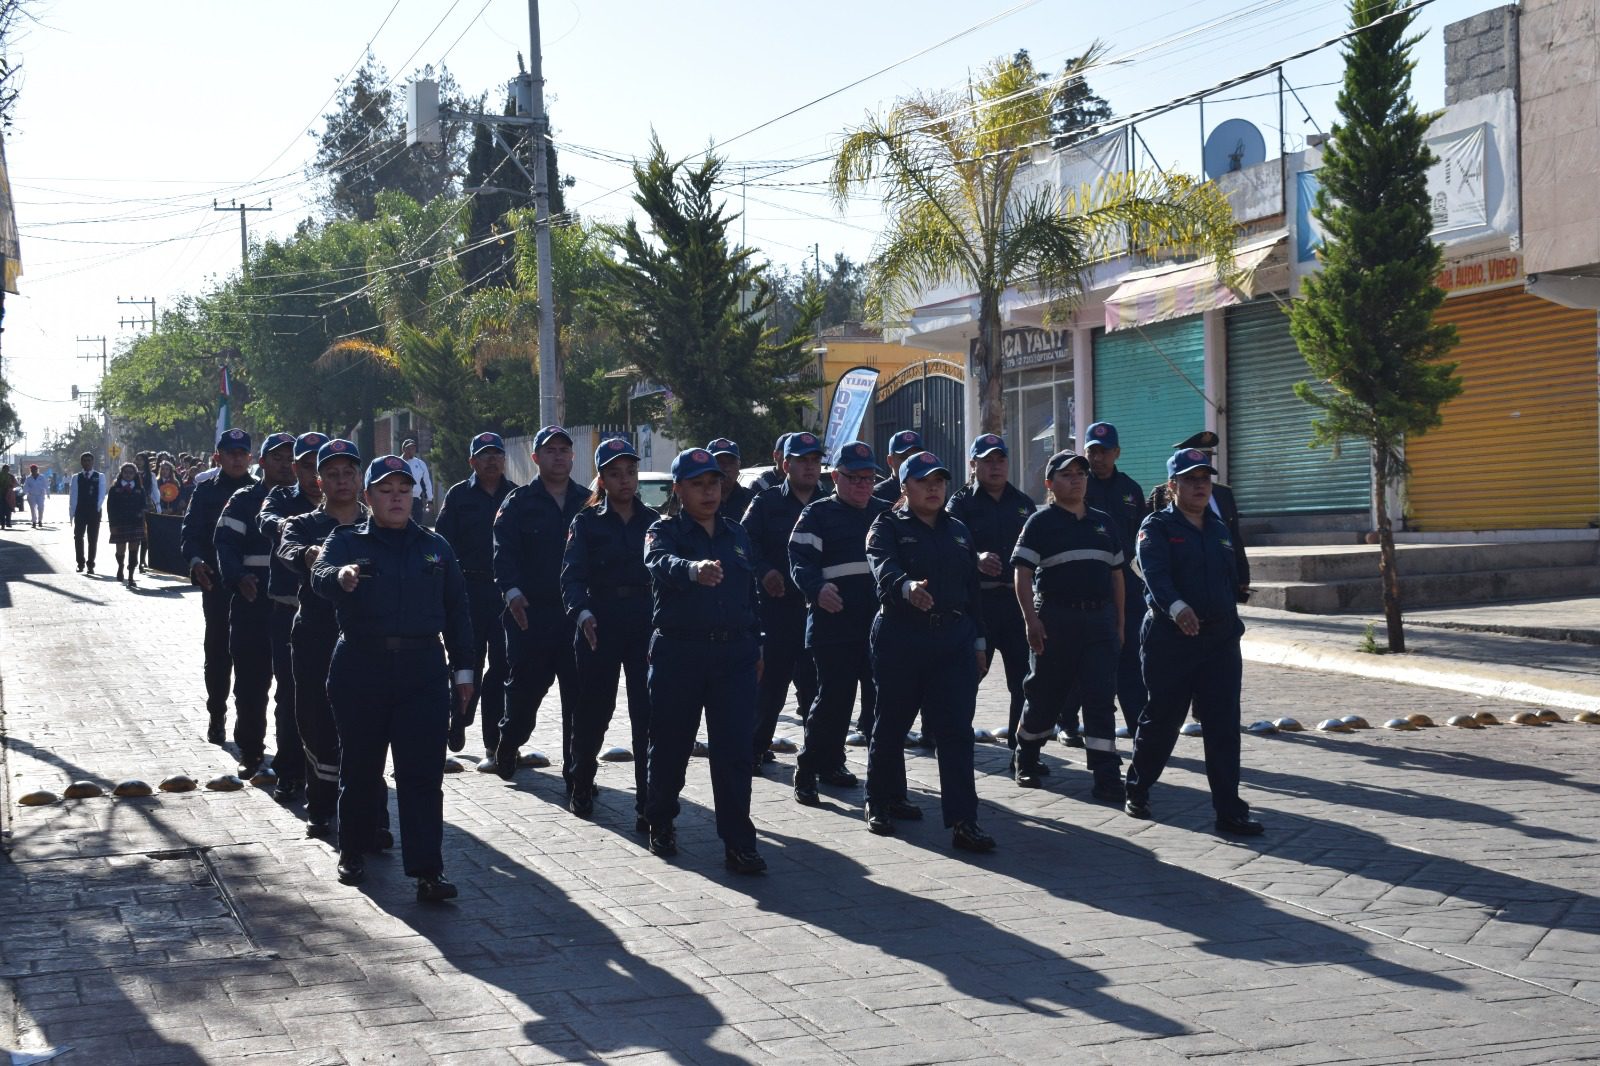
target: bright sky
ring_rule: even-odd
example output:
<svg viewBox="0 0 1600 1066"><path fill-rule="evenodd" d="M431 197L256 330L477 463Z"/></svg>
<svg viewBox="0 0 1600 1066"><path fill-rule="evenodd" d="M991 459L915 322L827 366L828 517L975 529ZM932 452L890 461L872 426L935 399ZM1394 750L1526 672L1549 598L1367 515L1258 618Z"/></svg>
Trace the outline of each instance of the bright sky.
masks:
<svg viewBox="0 0 1600 1066"><path fill-rule="evenodd" d="M272 5L174 0L155 5L113 0L40 0L14 51L23 64L23 93L6 149L21 234L21 295L7 298L2 355L30 448L78 415L69 388L97 386L100 344L76 338L106 336L113 352L137 335L118 321L143 317L147 307L118 305L118 299L155 297L159 309L184 293L201 292L239 268L239 213L214 211L213 199L273 208L248 215L252 236L284 235L315 209L304 169L332 94L370 46L392 75L444 62L468 93L490 90L495 111L529 41L526 0L280 0ZM838 213L824 193L825 155L848 125L915 90L958 88L988 60L1026 46L1041 69L1052 69L1099 38L1121 62L1093 74L1089 83L1122 115L1165 102L1310 48L1345 29L1345 5L1327 0L1150 0L1123 5L1075 0L815 0L799 7L763 0L543 0L546 96L564 172L576 178L567 205L589 216L619 218L629 213L627 166L604 158L642 155L652 128L675 155L725 143L731 172L749 175L745 239L775 262L798 266L818 243L825 262L836 250L863 261L871 251L879 215L868 197ZM1422 107L1443 106L1443 25L1495 6L1499 0L1437 0L1422 11L1416 93ZM1192 106L1140 129L1157 163L1198 172L1201 119ZM1335 48L1288 65L1286 75L1323 131L1333 122L1334 82L1343 69ZM1206 105L1206 126L1237 116L1258 123L1275 157L1279 126L1274 82L1266 78ZM1285 134L1293 151L1314 128L1291 98Z"/></svg>

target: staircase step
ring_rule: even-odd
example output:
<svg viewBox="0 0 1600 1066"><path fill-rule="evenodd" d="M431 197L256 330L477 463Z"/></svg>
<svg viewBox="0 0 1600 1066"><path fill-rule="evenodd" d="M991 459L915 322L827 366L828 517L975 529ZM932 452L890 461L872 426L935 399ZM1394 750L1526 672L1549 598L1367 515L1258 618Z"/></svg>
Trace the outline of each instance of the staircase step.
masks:
<svg viewBox="0 0 1600 1066"><path fill-rule="evenodd" d="M1557 567L1594 567L1600 559L1600 541L1584 540L1455 544L1411 543L1396 545L1399 572L1403 580L1428 575L1456 576L1477 572L1487 576L1505 571ZM1305 547L1263 546L1249 551L1253 582L1317 583L1376 578L1379 571L1380 548L1375 545L1345 545Z"/></svg>
<svg viewBox="0 0 1600 1066"><path fill-rule="evenodd" d="M1600 570L1592 562L1585 565L1508 568L1499 570L1409 574L1401 563L1401 589L1403 608L1494 602L1562 596L1579 596L1600 592ZM1316 582L1254 581L1250 605L1304 613L1376 612L1382 610L1382 587L1374 559L1373 577Z"/></svg>
<svg viewBox="0 0 1600 1066"><path fill-rule="evenodd" d="M1336 545L1359 545L1364 543L1364 534L1350 531L1338 532L1274 532L1246 534L1244 539L1249 549L1272 547L1312 547Z"/></svg>

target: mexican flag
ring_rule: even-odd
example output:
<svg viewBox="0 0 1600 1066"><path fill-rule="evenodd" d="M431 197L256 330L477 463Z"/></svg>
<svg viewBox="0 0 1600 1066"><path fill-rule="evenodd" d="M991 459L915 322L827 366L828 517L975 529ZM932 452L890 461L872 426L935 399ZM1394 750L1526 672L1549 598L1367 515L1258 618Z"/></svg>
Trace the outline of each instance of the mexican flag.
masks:
<svg viewBox="0 0 1600 1066"><path fill-rule="evenodd" d="M231 426L230 407L231 393L227 368L224 365L221 369L221 376L219 402L215 436L218 440Z"/></svg>

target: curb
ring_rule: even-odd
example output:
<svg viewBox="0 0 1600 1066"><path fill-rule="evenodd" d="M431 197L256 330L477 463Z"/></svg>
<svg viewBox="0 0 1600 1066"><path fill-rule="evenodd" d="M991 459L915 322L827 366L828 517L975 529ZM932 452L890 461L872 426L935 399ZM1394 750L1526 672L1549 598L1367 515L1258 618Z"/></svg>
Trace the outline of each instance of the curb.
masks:
<svg viewBox="0 0 1600 1066"><path fill-rule="evenodd" d="M1600 711L1600 691L1583 691L1530 680L1531 670L1513 674L1508 671L1450 666L1441 661L1411 654L1402 656L1372 655L1334 650L1303 642L1245 637L1240 644L1245 661L1277 666L1317 670L1442 689L1480 696L1574 710ZM1560 676L1551 674L1553 682Z"/></svg>
<svg viewBox="0 0 1600 1066"><path fill-rule="evenodd" d="M1406 625L1454 631L1488 633L1549 641L1595 645L1600 645L1600 630L1592 628L1532 626L1509 623L1504 624L1444 621L1406 618Z"/></svg>

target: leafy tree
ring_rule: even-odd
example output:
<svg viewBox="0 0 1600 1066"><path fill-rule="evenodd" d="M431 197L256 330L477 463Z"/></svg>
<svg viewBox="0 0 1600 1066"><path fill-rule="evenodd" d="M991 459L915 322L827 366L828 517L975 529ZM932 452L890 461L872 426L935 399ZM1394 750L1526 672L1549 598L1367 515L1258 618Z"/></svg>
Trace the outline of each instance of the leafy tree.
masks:
<svg viewBox="0 0 1600 1066"><path fill-rule="evenodd" d="M462 255L464 275L470 292L483 285L511 286L515 284L515 227L508 218L512 211L532 206L532 189L524 168L509 156L486 124L475 124L472 150L468 157L464 191L472 195L467 235L467 246ZM556 145L546 145L547 180L552 217L565 213L563 181L559 173ZM515 127L501 127L501 137L525 162L530 156L527 137ZM508 101L504 114L514 114L514 105Z"/></svg>
<svg viewBox="0 0 1600 1066"><path fill-rule="evenodd" d="M21 91L20 79L22 64L14 59L11 47L15 40L18 23L24 18L31 18L26 9L33 6L31 0L0 0L0 129L10 130L14 121L16 105Z"/></svg>
<svg viewBox="0 0 1600 1066"><path fill-rule="evenodd" d="M0 453L8 450L20 438L21 432L20 418L9 400L10 385L0 376Z"/></svg>
<svg viewBox="0 0 1600 1066"><path fill-rule="evenodd" d="M1093 135L1093 128L1110 120L1114 116L1110 103L1091 89L1081 71L1104 53L1097 45L1081 56L1068 58L1059 77L1053 80L1041 72L1039 78L1041 83L1055 81L1055 87L1050 96L1050 132L1056 135L1053 143L1057 148L1068 146ZM1026 49L1018 52L1018 60L1027 56Z"/></svg>
<svg viewBox="0 0 1600 1066"><path fill-rule="evenodd" d="M85 452L93 453L104 464L103 436L102 423L96 418L87 414L80 414L78 420L61 433L47 439L45 446L52 458L52 464L59 475L67 476L79 470L79 457Z"/></svg>
<svg viewBox="0 0 1600 1066"><path fill-rule="evenodd" d="M671 433L679 440L705 440L718 435L763 442L797 423L817 381L806 347L821 309L821 297L813 297L787 337L763 325L776 297L763 268L752 264L753 250L732 248L728 231L732 219L714 196L723 161L708 151L702 164L690 169L669 160L660 142L653 138L649 158L634 165L635 201L645 216L645 230L635 218L603 230L619 256L605 264L605 280L592 291L589 304L616 329L623 351L645 376L674 392Z"/></svg>
<svg viewBox="0 0 1600 1066"><path fill-rule="evenodd" d="M889 219L870 266L869 314L901 316L930 288L955 279L977 291L979 302L978 336L970 367L980 400L981 432L1002 432L1000 297L1010 285L1035 287L1061 309L1083 290L1087 272L1096 261L1125 250L1134 255L1195 253L1215 255L1219 271L1232 269L1233 224L1227 200L1212 186L1180 174L1145 172L1113 175L1086 189L1016 188L1016 177L1030 147L1048 137L1055 112L1027 56L991 62L967 99L948 93L921 93L898 101L889 114L847 131L832 170L833 192L841 209L853 193L877 181Z"/></svg>
<svg viewBox="0 0 1600 1066"><path fill-rule="evenodd" d="M1380 559L1389 650L1405 651L1400 589L1387 497L1389 485L1407 472L1402 450L1405 437L1421 435L1442 421L1441 408L1462 391L1453 363L1441 361L1457 341L1454 327L1433 321L1445 295L1435 282L1443 254L1432 238L1426 173L1435 160L1424 139L1437 114L1420 114L1410 96L1412 50L1421 38L1407 35L1416 11L1404 0L1350 0L1351 25L1361 31L1345 44L1346 69L1337 105L1341 119L1324 149L1320 187L1313 213L1324 228L1320 273L1304 279L1303 298L1290 306L1291 331L1318 384L1296 383L1296 395L1322 412L1314 422L1314 445L1329 445L1349 436L1370 442L1375 482Z"/></svg>
<svg viewBox="0 0 1600 1066"><path fill-rule="evenodd" d="M328 182L320 204L329 218L369 220L377 216L377 194L386 189L400 190L422 204L457 191L456 180L465 166L469 136L468 124L456 121L441 122L443 144L406 146L405 84L392 85L381 63L370 54L340 95L335 110L324 116L325 126L319 135L316 155L308 168L308 176ZM474 111L478 102L463 97L450 71L441 69L438 78L441 105L454 110ZM434 76L431 66L416 73L412 79Z"/></svg>
<svg viewBox="0 0 1600 1066"><path fill-rule="evenodd" d="M824 329L849 321L862 321L865 316L865 298L867 279L865 270L842 253L835 253L832 263L824 266L821 293L823 304L817 328ZM784 266L768 271L775 297L774 306L766 324L784 335L791 333L799 319L811 289L816 283L815 274L803 267L797 273Z"/></svg>
<svg viewBox="0 0 1600 1066"><path fill-rule="evenodd" d="M101 387L106 402L118 423L132 428L124 441L136 448L151 446L210 453L215 423L220 364L226 339L209 334L202 324L198 301L186 297L175 307L163 312L158 331L139 337L114 354Z"/></svg>

